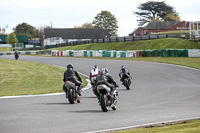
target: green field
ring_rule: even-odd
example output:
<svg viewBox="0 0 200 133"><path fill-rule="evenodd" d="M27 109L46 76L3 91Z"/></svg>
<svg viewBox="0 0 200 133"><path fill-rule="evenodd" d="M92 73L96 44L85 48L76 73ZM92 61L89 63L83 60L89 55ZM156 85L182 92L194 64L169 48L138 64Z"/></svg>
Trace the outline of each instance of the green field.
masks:
<svg viewBox="0 0 200 133"><path fill-rule="evenodd" d="M12 60L0 59L0 96L5 96L26 95L30 95L41 94L52 93L63 92L62 88L63 84L63 73L64 73L66 69L60 67L49 65L36 63L32 62L16 60ZM82 77L84 85L84 87L87 83L83 77Z"/></svg>
<svg viewBox="0 0 200 133"><path fill-rule="evenodd" d="M78 45L74 46L69 46L56 48L48 49L51 50L146 50L151 49L149 50L160 49L196 49L200 48L200 46L198 46L198 42L196 41L190 41L186 39L170 38L166 38L164 39L146 40L135 41L131 42L122 42L104 43L94 43Z"/></svg>

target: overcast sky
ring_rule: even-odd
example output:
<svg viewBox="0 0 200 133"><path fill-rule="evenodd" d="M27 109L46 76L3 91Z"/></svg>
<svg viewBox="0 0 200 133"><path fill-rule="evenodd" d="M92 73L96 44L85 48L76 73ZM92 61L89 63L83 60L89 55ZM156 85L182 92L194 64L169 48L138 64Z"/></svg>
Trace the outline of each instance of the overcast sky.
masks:
<svg viewBox="0 0 200 133"><path fill-rule="evenodd" d="M130 33L137 28L138 23L137 22L137 17L132 12L137 10L137 6L141 3L146 2L150 0L0 0L0 27L4 27L7 25L10 27L6 30L6 34L7 33L13 32L12 28L14 28L19 24L24 22L29 24L37 28L40 27L53 25L53 28L72 28L75 26L80 26L85 23L93 22L95 16L102 11L106 10L110 12L115 16L118 22L118 36L126 36ZM200 21L200 0L165 0L166 3L171 6L174 7L175 11L179 13L181 20L190 21ZM160 0L151 0L154 1L162 1Z"/></svg>

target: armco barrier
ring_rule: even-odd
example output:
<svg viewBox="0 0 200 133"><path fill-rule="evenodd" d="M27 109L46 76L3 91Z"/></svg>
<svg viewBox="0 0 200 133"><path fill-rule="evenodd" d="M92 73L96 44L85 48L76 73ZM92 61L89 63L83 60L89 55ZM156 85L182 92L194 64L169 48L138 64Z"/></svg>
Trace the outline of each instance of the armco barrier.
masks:
<svg viewBox="0 0 200 133"><path fill-rule="evenodd" d="M139 57L188 57L188 50L182 49L164 49L162 50L145 50L139 51Z"/></svg>
<svg viewBox="0 0 200 133"><path fill-rule="evenodd" d="M78 57L76 56L85 57L107 57L122 58L141 57L200 57L200 49L164 49L160 50L142 50L124 51L106 50L69 50L61 51L57 50L47 51L18 51L19 54L24 55L42 55L61 56L73 56ZM14 53L14 51L7 51L5 52L0 52L0 56L7 55L13 55Z"/></svg>
<svg viewBox="0 0 200 133"><path fill-rule="evenodd" d="M20 54L23 55L52 55L53 56L52 52L50 51L18 51L19 56ZM14 51L6 51L4 52L0 52L0 55L14 55Z"/></svg>
<svg viewBox="0 0 200 133"><path fill-rule="evenodd" d="M200 57L200 49L188 49L188 56L191 57Z"/></svg>

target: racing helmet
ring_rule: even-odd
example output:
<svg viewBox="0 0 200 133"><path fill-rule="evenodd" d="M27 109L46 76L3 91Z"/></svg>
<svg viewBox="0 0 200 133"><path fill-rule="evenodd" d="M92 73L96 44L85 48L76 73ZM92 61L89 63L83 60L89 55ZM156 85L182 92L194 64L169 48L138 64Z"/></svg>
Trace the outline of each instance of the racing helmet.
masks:
<svg viewBox="0 0 200 133"><path fill-rule="evenodd" d="M105 74L106 73L108 73L108 69L104 67L101 69L101 72Z"/></svg>
<svg viewBox="0 0 200 133"><path fill-rule="evenodd" d="M126 69L125 65L123 65L122 64L121 69Z"/></svg>
<svg viewBox="0 0 200 133"><path fill-rule="evenodd" d="M93 69L98 69L98 67L99 66L95 65L94 64Z"/></svg>
<svg viewBox="0 0 200 133"><path fill-rule="evenodd" d="M68 64L67 67L68 68L72 68L73 70L73 65L72 64Z"/></svg>

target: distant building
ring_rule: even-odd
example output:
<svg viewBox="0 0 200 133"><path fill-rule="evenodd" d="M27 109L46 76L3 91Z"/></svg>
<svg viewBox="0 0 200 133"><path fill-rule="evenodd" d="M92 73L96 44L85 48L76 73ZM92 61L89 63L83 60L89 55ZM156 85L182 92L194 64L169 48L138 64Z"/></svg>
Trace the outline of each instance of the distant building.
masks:
<svg viewBox="0 0 200 133"><path fill-rule="evenodd" d="M190 32L190 38L193 36L198 37L199 39L200 35L200 21L192 21L194 22L189 22Z"/></svg>
<svg viewBox="0 0 200 133"><path fill-rule="evenodd" d="M136 30L129 34L129 36L141 35L141 32L144 27L138 27Z"/></svg>
<svg viewBox="0 0 200 133"><path fill-rule="evenodd" d="M183 21L152 21L148 23L145 27L141 28L139 27L138 31L139 29L140 31L140 35L148 35L154 33L162 32L171 31L189 30L189 22ZM133 36L133 34L129 34L129 36ZM139 31L136 32L139 33ZM139 35L138 33L137 35Z"/></svg>
<svg viewBox="0 0 200 133"><path fill-rule="evenodd" d="M49 29L44 29L44 45L53 45L61 43L64 43L72 41L81 41L95 39L100 39L110 37L111 35L108 31L104 29L92 28L50 28L52 29L47 28Z"/></svg>

